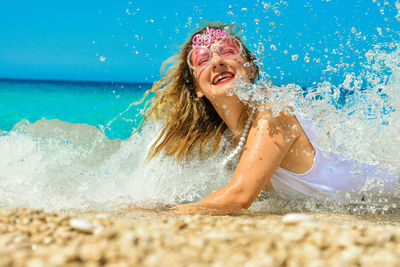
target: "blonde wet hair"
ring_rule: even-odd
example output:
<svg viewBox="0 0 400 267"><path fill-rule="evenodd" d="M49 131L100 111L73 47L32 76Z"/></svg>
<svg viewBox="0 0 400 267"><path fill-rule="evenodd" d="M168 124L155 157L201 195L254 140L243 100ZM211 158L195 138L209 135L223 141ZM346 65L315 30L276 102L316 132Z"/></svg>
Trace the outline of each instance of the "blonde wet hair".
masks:
<svg viewBox="0 0 400 267"><path fill-rule="evenodd" d="M191 45L193 36L199 33L203 33L207 27L211 27L215 29L222 29L228 25L218 22L216 23L209 23L195 32L182 47L179 54L168 59L162 64L161 71L161 79L153 84L152 88L146 91L142 101L150 94L155 94L146 102L144 117L141 125L137 131L143 128L144 124L149 120L162 121L162 129L157 139L152 145L148 154L148 159L152 159L163 150L167 156L174 156L178 159L189 156L194 150L194 148L198 146L199 155L202 156L211 142L213 147L209 151L213 154L217 151L227 126L217 113L208 99L198 97L194 88L195 81L190 68L187 63L187 56L191 49ZM241 39L243 47L243 53L249 62L255 60L255 58L244 44ZM244 128L244 121L249 117L248 112L242 112L241 121ZM169 63L175 63L168 69L164 75L164 70ZM233 133L234 138L240 135L239 131L238 133ZM258 67L254 65L256 70L258 76ZM148 103L151 103L150 107L146 109ZM250 79L253 83L255 78Z"/></svg>

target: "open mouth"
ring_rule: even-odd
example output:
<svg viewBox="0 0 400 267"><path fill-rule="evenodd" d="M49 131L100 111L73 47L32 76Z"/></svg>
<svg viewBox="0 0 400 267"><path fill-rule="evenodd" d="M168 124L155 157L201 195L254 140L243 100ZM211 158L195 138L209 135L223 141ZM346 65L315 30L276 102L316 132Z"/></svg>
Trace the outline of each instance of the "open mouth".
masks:
<svg viewBox="0 0 400 267"><path fill-rule="evenodd" d="M213 79L213 85L217 85L225 82L230 80L234 78L235 76L234 74L228 71L226 71L216 75Z"/></svg>

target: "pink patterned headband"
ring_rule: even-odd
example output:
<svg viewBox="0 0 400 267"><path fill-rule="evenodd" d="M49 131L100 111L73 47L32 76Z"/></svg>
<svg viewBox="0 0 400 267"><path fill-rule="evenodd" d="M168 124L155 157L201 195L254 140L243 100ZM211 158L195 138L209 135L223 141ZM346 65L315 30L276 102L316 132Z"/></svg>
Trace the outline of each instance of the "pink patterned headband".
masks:
<svg viewBox="0 0 400 267"><path fill-rule="evenodd" d="M227 35L225 31L222 29L216 29L207 27L207 31L205 33L201 34L197 34L193 37L192 42L192 47L199 46L203 46L210 47L212 43L216 40L217 40L221 39Z"/></svg>

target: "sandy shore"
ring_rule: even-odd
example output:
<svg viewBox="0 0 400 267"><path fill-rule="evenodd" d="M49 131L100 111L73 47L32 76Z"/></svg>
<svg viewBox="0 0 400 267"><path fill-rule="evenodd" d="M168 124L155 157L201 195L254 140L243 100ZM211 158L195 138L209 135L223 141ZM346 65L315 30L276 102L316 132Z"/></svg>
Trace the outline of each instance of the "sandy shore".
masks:
<svg viewBox="0 0 400 267"><path fill-rule="evenodd" d="M326 213L290 214L281 215L253 213L234 216L176 216L166 213L160 214L150 211L123 212L102 214L87 214L71 215L27 209L0 210L0 266L95 266L99 265L118 266L305 266L384 266L400 266L400 214L355 216L349 215Z"/></svg>

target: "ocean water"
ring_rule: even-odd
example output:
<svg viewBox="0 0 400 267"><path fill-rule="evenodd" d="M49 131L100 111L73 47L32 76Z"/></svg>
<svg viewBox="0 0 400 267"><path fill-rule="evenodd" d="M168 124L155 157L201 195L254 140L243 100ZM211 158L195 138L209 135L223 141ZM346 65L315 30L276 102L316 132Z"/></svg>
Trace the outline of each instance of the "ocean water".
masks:
<svg viewBox="0 0 400 267"><path fill-rule="evenodd" d="M104 130L105 134L110 138L127 139L131 134L133 129L137 128L143 116L140 111L144 105L137 105L129 110L125 115L119 116L129 105L130 103L140 101L144 93L147 89L151 88L151 84L85 82L49 81L19 80L0 80L0 97L2 100L0 103L0 130L10 131L15 124L22 121L33 123L43 118L48 120L55 119L72 123L82 123L92 125ZM118 118L109 125L110 121L118 116Z"/></svg>
<svg viewBox="0 0 400 267"><path fill-rule="evenodd" d="M0 93L2 98L0 128L6 130L0 136L0 207L30 207L54 210L114 210L128 204L144 208L155 208L197 201L229 182L234 170L220 165L230 149L229 139L225 138L223 144L215 156L206 158L194 158L177 162L171 158L160 156L149 162L146 159L147 151L159 132L159 124L150 123L138 134L131 136L143 118L143 104L131 105L141 99L149 84L76 83L32 81L1 81ZM271 109L276 113L289 105L302 110L306 116L318 123L316 143L327 152L340 153L345 159L354 158L364 163L379 164L395 171L399 168L397 155L400 148L399 136L395 133L399 127L398 112L393 106L397 101L399 65L391 61L400 58L397 47L391 53L377 52L382 57L386 59L385 68L391 67L391 78L383 84L379 78L373 85L354 89L354 81L344 80L350 90L360 89L362 94L343 93L344 84L337 86L325 83L313 88L303 88L294 84L276 86L265 81L260 81L254 85L237 83L234 90L242 100L250 104L269 103ZM338 211L369 212L393 210L397 208L396 204L384 200L366 205L344 206L328 199L299 201L287 200L272 192L264 192L253 206L252 210L271 211L319 211L323 210ZM337 139L327 138L330 131L335 133ZM380 105L371 105L372 101L379 101ZM372 142L372 147L365 138Z"/></svg>
<svg viewBox="0 0 400 267"><path fill-rule="evenodd" d="M156 122L149 124L138 134L131 136L143 117L143 105L130 105L141 98L149 84L87 83L22 81L3 80L0 84L0 129L4 130L0 137L0 207L29 207L56 210L80 209L112 210L128 204L146 208L154 208L196 201L226 184L233 174L233 169L223 167L220 163L229 152L229 138L225 139L215 156L201 159L195 156L191 159L179 161L161 155L150 162L146 160L147 151L159 132L159 126ZM232 92L253 107L265 104L276 114L290 106L301 111L305 117L313 120L317 126L315 142L325 153L336 153L343 159L350 159L391 170L398 173L400 169L400 79L400 40L399 35L400 3L374 0L364 8L360 1L355 1L354 14L319 13L309 4L299 4L298 8L305 8L308 13L294 12L286 1L277 1L273 4L257 1L253 9L236 5L227 14L245 14L258 33L250 48L261 60L257 62L263 71L258 82L252 85L238 81ZM273 211L339 211L366 212L396 210L398 203L390 203L384 198L375 203L357 204L346 206L327 200L290 201L268 191L252 206L252 210ZM293 33L297 40L288 40L278 34L290 31L292 26L286 19L296 14L315 14L301 18L310 18L317 29L305 25L304 36L316 36L301 42L301 34ZM304 85L287 78L297 71L305 77L310 70L317 79ZM340 5L339 1L327 1L317 2L328 7ZM273 64L279 64L279 71L264 63L270 58ZM370 13L377 13L380 20L368 19ZM316 73L315 66L321 67L324 71ZM303 48L296 52L294 46Z"/></svg>
<svg viewBox="0 0 400 267"><path fill-rule="evenodd" d="M175 204L184 201L194 201L211 192L213 188L222 186L231 175L231 171L223 170L210 159L204 162L212 167L204 169L198 160L179 163L172 159L160 157L150 162L146 161L147 150L157 132L155 125L148 125L141 133L129 138L143 118L143 104L131 105L141 99L145 90L149 89L149 84L76 83L68 82L27 81L1 80L0 92L2 99L0 109L0 128L4 131L0 136L0 207L31 207L58 210L73 209L110 209L129 203L144 207L153 207L157 204Z"/></svg>

